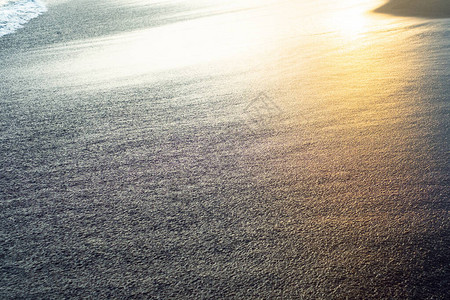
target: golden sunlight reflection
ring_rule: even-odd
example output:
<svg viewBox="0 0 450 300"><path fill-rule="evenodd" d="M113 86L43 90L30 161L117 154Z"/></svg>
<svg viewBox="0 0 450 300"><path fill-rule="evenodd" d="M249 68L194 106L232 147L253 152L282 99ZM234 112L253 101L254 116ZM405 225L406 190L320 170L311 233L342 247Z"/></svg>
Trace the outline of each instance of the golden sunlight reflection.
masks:
<svg viewBox="0 0 450 300"><path fill-rule="evenodd" d="M293 118L291 126L298 126L297 122L304 123L306 118L311 122L327 120L327 131L346 131L347 139L352 135L355 143L365 136L357 134L366 129L377 129L377 134L370 135L374 139L386 140L385 134L397 135L401 140L402 128L393 125L402 121L402 116L411 114L406 103L392 99L392 95L403 96L402 92L410 81L418 72L416 63L421 59L414 50L414 45L399 42L391 37L389 20L370 15L357 6L360 11L359 15L353 10L342 12L342 16L351 14L347 22L343 22L338 26L338 19L327 19L329 29L335 28L335 31L328 31L324 34L311 37L309 42L315 53L305 53L305 40L295 40L285 45L279 56L290 59L279 60L273 76L282 94L280 106L289 107L286 111L295 112L302 118ZM401 37L406 39L416 33L404 32Z"/></svg>
<svg viewBox="0 0 450 300"><path fill-rule="evenodd" d="M107 81L113 79L132 77L177 69L200 64L205 64L250 53L255 55L264 49L267 38L267 33L271 31L271 17L267 11L256 10L251 13L247 13L239 11L233 12L226 10L221 14L199 18L158 27L107 37L102 39L90 40L80 43L58 46L55 52L74 52L80 54L54 67L53 71L62 72L72 72L72 82L75 77L81 82L86 81L85 74L90 74L89 81Z"/></svg>
<svg viewBox="0 0 450 300"><path fill-rule="evenodd" d="M415 200L413 194L421 191L418 185L410 195L405 192L405 187L418 171L429 165L428 156L429 148L424 138L428 133L426 124L416 117L424 113L421 102L429 96L426 92L415 88L427 80L419 77L427 72L422 69L427 54L419 50L417 41L427 29L415 25L419 21L410 19L397 22L394 35L392 18L366 13L365 5L341 10L327 18L322 18L316 35L304 34L301 38L293 37L285 41L278 54L279 59L267 78L276 78L273 83L277 90L275 99L284 112L284 121L274 120L269 126L276 133L272 139L273 154L289 148L288 154L268 168L277 168L277 174L287 173L294 178L294 186L277 192L281 195L291 188L298 191L298 197L279 207L285 213L303 224L311 223L314 233L308 246L317 249L324 246L323 239L317 238L318 232L324 231L331 236L339 231L344 236L325 246L325 254L316 256L321 265L328 264L337 269L363 269L369 261L382 261L380 257L369 257L366 253L373 253L372 246L380 236L372 237L373 231L382 235L395 229L400 236L409 232L423 233L424 224L432 218L422 220L421 212L410 207ZM298 217L302 212L310 210L323 215L323 220L306 216ZM361 241L346 253L345 239L352 241L355 237ZM340 254L331 263L327 260L330 248ZM304 184L309 180L316 180L313 185ZM395 259L395 255L388 254L390 259ZM332 228L330 233L322 228Z"/></svg>
<svg viewBox="0 0 450 300"><path fill-rule="evenodd" d="M268 70L268 74L260 73L256 77L267 83L277 79L269 74L273 72L285 72L283 68L274 70L273 64L289 64L291 70L298 64L310 63L308 59L316 60L317 67L331 61L323 58L335 49L339 51L359 48L363 38L378 20L367 13L381 1L373 0L320 1L320 5L312 5L307 1L287 1L279 2L271 0L260 2L249 0L242 1L220 2L219 6L206 6L199 10L205 16L171 24L89 40L56 46L53 52L59 53L71 59L59 60L57 64L46 69L61 78L71 78L70 82L60 83L65 84L82 84L132 78L135 82L139 76L151 76L187 67L203 67L209 72L218 72L230 66L235 68ZM190 5L205 5L204 1L194 1ZM131 5L137 1L123 1ZM297 46L303 50L296 51Z"/></svg>
<svg viewBox="0 0 450 300"><path fill-rule="evenodd" d="M24 68L17 81L20 85L32 72L58 104L73 101L68 116L78 116L80 125L57 146L76 154L74 164L87 157L93 171L102 183L119 187L127 201L136 183L139 204L159 214L159 201L163 210L174 205L174 220L184 208L199 210L175 227L162 227L177 235L194 228L188 239L181 239L183 244L216 221L212 214L218 207L217 224L223 230L223 216L244 233L242 245L260 251L251 241L254 237L268 248L257 253L257 260L248 270L260 270L271 276L263 285L279 275L281 284L293 274L295 290L301 286L297 278L312 277L303 297L311 299L309 287L337 290L341 285L364 292L367 283L383 290L385 283L398 276L409 285L411 263L417 257L408 246L424 236L423 243L436 237L426 235L434 216L423 208L444 205L442 193L447 167L432 169L443 161L447 138L446 122L432 119L448 117L443 112L448 107L446 81L449 75L448 57L441 39L448 36L448 20L422 20L371 13L383 0L276 0L231 2L198 0L199 10L181 9L192 18L167 17L176 22L64 44L36 51L40 59L37 68ZM45 118L44 137L60 134L53 123L53 104L44 98ZM24 120L35 147L34 117L32 109ZM272 262L287 264L272 278ZM33 104L41 100L29 90L25 99ZM227 247L226 258L246 248ZM422 270L428 258L418 257L417 270ZM329 298L365 298L337 293ZM131 5L145 0L117 0ZM267 253L268 261L261 264L260 253ZM63 92L72 88L75 92L66 99ZM53 156L53 147L46 146L46 155ZM209 245L194 247L211 253ZM55 176L66 179L66 172L55 172ZM66 115L66 106L62 106L57 115ZM229 208L239 208L239 214L229 213ZM206 220L205 227L196 221L200 218ZM62 166L66 158L61 151ZM246 221L255 217L254 225ZM447 215L435 213L444 220ZM430 159L434 150L437 159ZM440 238L443 228L435 236Z"/></svg>
<svg viewBox="0 0 450 300"><path fill-rule="evenodd" d="M359 7L347 9L333 15L329 20L330 28L334 28L339 34L354 40L361 34L367 31L368 21L364 11Z"/></svg>

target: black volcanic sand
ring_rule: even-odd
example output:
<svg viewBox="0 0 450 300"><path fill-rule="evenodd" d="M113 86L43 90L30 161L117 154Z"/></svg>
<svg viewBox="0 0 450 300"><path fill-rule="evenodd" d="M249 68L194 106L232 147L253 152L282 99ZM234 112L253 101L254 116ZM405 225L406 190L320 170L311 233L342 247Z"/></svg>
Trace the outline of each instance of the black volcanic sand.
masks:
<svg viewBox="0 0 450 300"><path fill-rule="evenodd" d="M154 83L94 89L65 89L46 85L44 76L7 77L16 71L32 69L37 59L49 59L33 51L62 40L71 41L145 27L155 14L166 21L175 19L166 10L182 10L148 6L136 19L132 7L106 7L101 3L83 0L57 6L15 34L0 38L0 299L125 299L450 299L450 251L448 127L448 60L443 60L438 69L412 77L401 89L390 95L389 86L382 86L388 96L374 99L367 97L358 98L347 85L344 97L331 99L323 109L315 105L320 95L302 108L305 115L300 119L296 110L268 116L266 121L248 126L241 117L252 93L236 83L239 74L203 75L194 72ZM348 101L360 102L358 114L367 115L364 124L341 103ZM419 87L426 95L414 102ZM269 96L276 97L277 91L266 91ZM337 114L326 118L329 110Z"/></svg>
<svg viewBox="0 0 450 300"><path fill-rule="evenodd" d="M450 1L446 0L389 0L386 4L376 9L375 12L391 14L403 16L412 16L428 18L450 18Z"/></svg>

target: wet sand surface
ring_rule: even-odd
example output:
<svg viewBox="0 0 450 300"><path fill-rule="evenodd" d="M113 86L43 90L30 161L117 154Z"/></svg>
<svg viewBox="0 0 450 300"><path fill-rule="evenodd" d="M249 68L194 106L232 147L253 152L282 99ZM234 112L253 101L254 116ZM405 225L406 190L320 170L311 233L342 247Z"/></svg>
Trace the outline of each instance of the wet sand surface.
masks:
<svg viewBox="0 0 450 300"><path fill-rule="evenodd" d="M379 1L257 2L248 1L227 3L185 2L106 1L50 1L49 11L14 34L0 38L0 242L0 298L47 298L250 299L449 299L449 127L448 120L450 87L449 20L390 17L368 13L380 5Z"/></svg>

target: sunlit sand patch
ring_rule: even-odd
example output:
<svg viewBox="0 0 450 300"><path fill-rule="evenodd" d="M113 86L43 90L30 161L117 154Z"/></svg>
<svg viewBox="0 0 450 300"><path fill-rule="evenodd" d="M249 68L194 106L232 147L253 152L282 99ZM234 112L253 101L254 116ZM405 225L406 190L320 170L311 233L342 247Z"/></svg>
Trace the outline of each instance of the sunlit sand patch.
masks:
<svg viewBox="0 0 450 300"><path fill-rule="evenodd" d="M49 51L42 51L41 56L61 56L66 57L51 65L46 65L45 70L61 79L70 77L70 83L59 79L59 84L75 84L79 85L128 79L138 81L140 76L147 76L147 79L161 74L194 66L199 66L207 69L211 69L210 63L218 63L244 56L251 56L255 60L259 53L266 51L263 44L270 31L271 25L270 14L264 19L261 14L266 15L268 11L260 11L256 9L251 12L240 11L232 12L226 11L222 14L141 30L98 38L57 45ZM37 71L43 71L40 66Z"/></svg>

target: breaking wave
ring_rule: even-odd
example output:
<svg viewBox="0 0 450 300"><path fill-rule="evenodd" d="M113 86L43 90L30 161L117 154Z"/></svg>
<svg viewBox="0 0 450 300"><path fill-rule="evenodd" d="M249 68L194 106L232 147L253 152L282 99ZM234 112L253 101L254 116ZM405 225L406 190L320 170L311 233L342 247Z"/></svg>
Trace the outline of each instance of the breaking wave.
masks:
<svg viewBox="0 0 450 300"><path fill-rule="evenodd" d="M38 16L47 10L46 6L42 1L38 0L18 0L16 1L0 0L0 37L4 35L9 34L14 32L32 19Z"/></svg>

